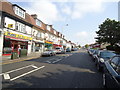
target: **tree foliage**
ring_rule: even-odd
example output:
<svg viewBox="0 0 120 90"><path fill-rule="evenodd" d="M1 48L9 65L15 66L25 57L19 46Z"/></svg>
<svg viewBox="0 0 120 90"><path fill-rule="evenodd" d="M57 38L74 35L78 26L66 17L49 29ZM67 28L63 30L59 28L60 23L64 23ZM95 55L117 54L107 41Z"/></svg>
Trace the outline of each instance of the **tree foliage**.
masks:
<svg viewBox="0 0 120 90"><path fill-rule="evenodd" d="M85 48L88 48L90 46L87 44L86 43Z"/></svg>
<svg viewBox="0 0 120 90"><path fill-rule="evenodd" d="M111 44L113 47L114 44L119 42L120 38L120 22L119 21L111 20L108 18L100 25L99 26L99 31L96 32L97 36L96 38L98 43L102 43L106 42Z"/></svg>

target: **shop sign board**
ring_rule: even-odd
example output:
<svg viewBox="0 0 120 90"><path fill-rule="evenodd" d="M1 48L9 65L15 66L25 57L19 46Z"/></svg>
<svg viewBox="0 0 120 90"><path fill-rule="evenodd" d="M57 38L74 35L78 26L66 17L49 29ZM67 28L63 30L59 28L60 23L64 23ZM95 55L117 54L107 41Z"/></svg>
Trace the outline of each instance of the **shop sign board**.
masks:
<svg viewBox="0 0 120 90"><path fill-rule="evenodd" d="M5 36L14 37L16 38L28 40L33 40L31 39L33 38L29 37L23 35L17 34L10 32L6 31L8 32L5 32Z"/></svg>
<svg viewBox="0 0 120 90"><path fill-rule="evenodd" d="M45 41L45 43L52 44L54 43L51 41Z"/></svg>

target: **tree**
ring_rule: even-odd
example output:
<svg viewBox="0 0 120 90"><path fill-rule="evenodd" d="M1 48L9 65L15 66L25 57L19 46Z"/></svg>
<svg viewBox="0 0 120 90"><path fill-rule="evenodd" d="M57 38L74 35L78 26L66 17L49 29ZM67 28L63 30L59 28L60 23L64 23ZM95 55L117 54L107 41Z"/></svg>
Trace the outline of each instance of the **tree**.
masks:
<svg viewBox="0 0 120 90"><path fill-rule="evenodd" d="M85 48L88 48L90 46L87 44L86 43Z"/></svg>
<svg viewBox="0 0 120 90"><path fill-rule="evenodd" d="M106 42L111 44L113 47L114 44L119 42L120 38L120 22L119 21L111 20L108 18L100 25L99 26L99 31L96 31L97 37L96 38L98 43L102 43Z"/></svg>
<svg viewBox="0 0 120 90"><path fill-rule="evenodd" d="M79 48L81 48L81 45L78 45Z"/></svg>

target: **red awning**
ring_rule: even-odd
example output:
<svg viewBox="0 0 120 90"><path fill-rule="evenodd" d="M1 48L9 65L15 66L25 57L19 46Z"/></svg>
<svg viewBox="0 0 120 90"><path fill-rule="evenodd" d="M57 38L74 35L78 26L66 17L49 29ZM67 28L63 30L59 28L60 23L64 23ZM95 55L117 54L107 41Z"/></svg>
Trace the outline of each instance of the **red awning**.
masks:
<svg viewBox="0 0 120 90"><path fill-rule="evenodd" d="M53 45L58 47L62 47L62 45L54 44Z"/></svg>

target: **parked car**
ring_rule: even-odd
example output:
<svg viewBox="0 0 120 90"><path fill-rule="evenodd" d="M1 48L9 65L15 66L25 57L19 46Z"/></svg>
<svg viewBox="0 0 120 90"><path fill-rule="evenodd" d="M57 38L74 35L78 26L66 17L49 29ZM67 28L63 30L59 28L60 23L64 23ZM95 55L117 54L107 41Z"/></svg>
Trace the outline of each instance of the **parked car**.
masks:
<svg viewBox="0 0 120 90"><path fill-rule="evenodd" d="M58 54L65 53L67 51L63 49L65 48L60 47L56 47L55 50L56 50L56 54Z"/></svg>
<svg viewBox="0 0 120 90"><path fill-rule="evenodd" d="M120 54L118 57L117 55L112 58L112 59L105 61L105 64L103 76L103 86L107 88L119 88L119 90L120 90Z"/></svg>
<svg viewBox="0 0 120 90"><path fill-rule="evenodd" d="M88 49L88 52L91 57L92 53L93 55L94 49Z"/></svg>
<svg viewBox="0 0 120 90"><path fill-rule="evenodd" d="M99 71L103 71L104 63L106 61L110 59L117 54L114 53L116 52L104 50L100 50L102 51L99 51L98 55L96 57L96 64L97 68Z"/></svg>
<svg viewBox="0 0 120 90"><path fill-rule="evenodd" d="M72 49L68 48L67 47L66 52L71 52L71 50Z"/></svg>
<svg viewBox="0 0 120 90"><path fill-rule="evenodd" d="M96 49L96 51L95 49L91 55L92 56L94 61L96 60L98 53L100 50Z"/></svg>
<svg viewBox="0 0 120 90"><path fill-rule="evenodd" d="M43 55L41 56L51 56L56 55L56 52L53 50L47 50L41 54Z"/></svg>

